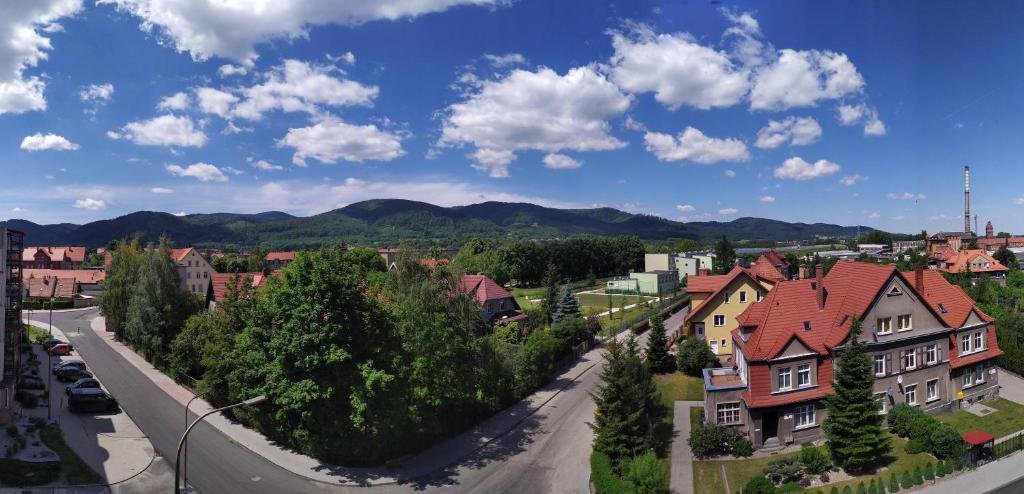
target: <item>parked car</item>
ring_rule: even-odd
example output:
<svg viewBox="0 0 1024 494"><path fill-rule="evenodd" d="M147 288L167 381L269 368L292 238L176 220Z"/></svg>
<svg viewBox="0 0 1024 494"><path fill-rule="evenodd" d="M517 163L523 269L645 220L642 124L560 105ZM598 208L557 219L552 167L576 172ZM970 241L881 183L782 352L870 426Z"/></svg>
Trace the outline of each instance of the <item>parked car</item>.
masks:
<svg viewBox="0 0 1024 494"><path fill-rule="evenodd" d="M54 375L59 381L66 382L75 381L79 379L93 377L91 373L83 369L75 367L63 367L54 370Z"/></svg>
<svg viewBox="0 0 1024 494"><path fill-rule="evenodd" d="M73 390L68 397L68 406L70 411L74 413L83 412L116 412L119 408L117 401L100 388L82 388Z"/></svg>
<svg viewBox="0 0 1024 494"><path fill-rule="evenodd" d="M84 362L80 360L69 360L67 361L63 361L53 366L54 371L61 368L67 368L74 367L85 371L86 367Z"/></svg>
<svg viewBox="0 0 1024 494"><path fill-rule="evenodd" d="M58 339L50 339L41 343L42 346L44 350L48 350L51 347L58 344L67 343L63 341Z"/></svg>
<svg viewBox="0 0 1024 494"><path fill-rule="evenodd" d="M66 394L70 395L72 391L78 389L95 388L99 389L100 385L99 381L94 378L82 378L67 386L66 389Z"/></svg>
<svg viewBox="0 0 1024 494"><path fill-rule="evenodd" d="M52 355L70 355L73 348L70 344L64 343L59 343L48 348L47 351Z"/></svg>

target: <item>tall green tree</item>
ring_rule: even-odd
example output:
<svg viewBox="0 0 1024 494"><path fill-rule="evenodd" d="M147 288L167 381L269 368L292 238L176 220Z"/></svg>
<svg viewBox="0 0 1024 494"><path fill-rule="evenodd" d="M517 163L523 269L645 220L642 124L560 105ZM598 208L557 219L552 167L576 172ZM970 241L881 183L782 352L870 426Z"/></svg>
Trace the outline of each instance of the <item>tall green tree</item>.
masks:
<svg viewBox="0 0 1024 494"><path fill-rule="evenodd" d="M108 325L114 329L115 338L121 341L124 337L124 326L127 319L128 308L137 282L141 258L137 238L130 241L113 242L112 261L108 269L103 291L100 298L100 309Z"/></svg>
<svg viewBox="0 0 1024 494"><path fill-rule="evenodd" d="M882 431L883 416L879 414L873 391L872 361L866 352L866 345L860 341L861 323L859 316L853 314L847 346L839 352L832 383L835 392L826 396L824 400L828 415L823 425L829 450L835 463L852 472L863 472L888 455L891 449L888 437Z"/></svg>
<svg viewBox="0 0 1024 494"><path fill-rule="evenodd" d="M559 290L558 285L558 272L555 264L549 264L545 273L543 282L545 287L544 297L540 304L541 310L545 316L546 321L550 322L557 307Z"/></svg>
<svg viewBox="0 0 1024 494"><path fill-rule="evenodd" d="M640 354L635 338L631 337L623 344L614 339L610 340L605 351L606 364L601 374L602 384L592 396L597 406L594 423L589 424L595 433L594 449L607 455L617 464L623 459L635 457L656 446L653 428L663 412L660 398L647 367Z"/></svg>
<svg viewBox="0 0 1024 494"><path fill-rule="evenodd" d="M723 236L716 244L715 249L715 257L713 263L714 272L717 274L726 274L732 269L736 258L736 251L732 244L727 237Z"/></svg>
<svg viewBox="0 0 1024 494"><path fill-rule="evenodd" d="M576 318L582 317L579 307L579 302L570 285L567 282L562 288L560 297L559 295L556 309L552 315L552 322L557 323L563 319Z"/></svg>
<svg viewBox="0 0 1024 494"><path fill-rule="evenodd" d="M993 257L1009 269L1013 270L1018 268L1018 263L1015 254L1011 251L1009 249L1005 243L993 254Z"/></svg>
<svg viewBox="0 0 1024 494"><path fill-rule="evenodd" d="M663 318L660 314L657 314L650 319L650 326L648 343L646 348L645 357L649 371L654 374L665 372L669 361L668 348L668 339Z"/></svg>

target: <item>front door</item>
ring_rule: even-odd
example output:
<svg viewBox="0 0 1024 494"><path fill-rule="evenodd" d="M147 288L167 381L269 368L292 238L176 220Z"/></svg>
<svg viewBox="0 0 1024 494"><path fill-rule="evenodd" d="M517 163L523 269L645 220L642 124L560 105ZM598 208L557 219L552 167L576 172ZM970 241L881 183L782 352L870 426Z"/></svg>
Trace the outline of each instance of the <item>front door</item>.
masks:
<svg viewBox="0 0 1024 494"><path fill-rule="evenodd" d="M718 353L718 341L716 340L711 340L710 343L710 347L711 351L717 355Z"/></svg>
<svg viewBox="0 0 1024 494"><path fill-rule="evenodd" d="M763 443L772 438L776 438L778 429L778 418L776 412L766 412L762 414L762 443Z"/></svg>
<svg viewBox="0 0 1024 494"><path fill-rule="evenodd" d="M704 322L698 322L694 324L695 335L699 340L703 340L705 338L704 331Z"/></svg>

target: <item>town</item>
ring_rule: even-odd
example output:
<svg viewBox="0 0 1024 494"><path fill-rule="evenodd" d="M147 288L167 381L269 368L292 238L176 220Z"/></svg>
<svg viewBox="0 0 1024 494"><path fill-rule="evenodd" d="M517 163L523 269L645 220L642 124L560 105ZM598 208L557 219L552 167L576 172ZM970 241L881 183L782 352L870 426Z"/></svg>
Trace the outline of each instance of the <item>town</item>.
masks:
<svg viewBox="0 0 1024 494"><path fill-rule="evenodd" d="M0 17L0 397L0 492L111 494L178 493L849 494L1024 493L1024 196L1013 181L1021 121L1016 84L1024 10L1017 4L797 1L787 3L543 0L8 0Z"/></svg>

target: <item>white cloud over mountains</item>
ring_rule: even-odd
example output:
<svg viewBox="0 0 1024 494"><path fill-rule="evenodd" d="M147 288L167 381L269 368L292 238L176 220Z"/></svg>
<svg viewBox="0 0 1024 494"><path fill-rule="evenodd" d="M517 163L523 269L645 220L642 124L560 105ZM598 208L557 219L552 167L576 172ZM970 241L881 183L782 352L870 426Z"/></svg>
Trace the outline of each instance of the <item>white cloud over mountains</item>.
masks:
<svg viewBox="0 0 1024 494"><path fill-rule="evenodd" d="M311 158L324 163L333 164L340 160L359 163L367 160L389 161L406 154L401 145L402 135L381 129L374 125L353 125L331 116L309 127L289 129L285 137L276 142L278 147L290 147L294 149L293 164L300 166L307 166L307 159Z"/></svg>
<svg viewBox="0 0 1024 494"><path fill-rule="evenodd" d="M191 177L203 182L227 182L228 178L222 171L222 170L211 164L199 162L185 167L172 164L165 167L168 172L179 177Z"/></svg>
<svg viewBox="0 0 1024 494"><path fill-rule="evenodd" d="M749 161L751 156L745 144L740 140L733 138L720 139L707 136L698 129L691 127L686 127L677 138L667 134L652 132L645 133L644 139L646 149L652 153L661 161L672 161L687 160L702 164L711 164L724 161L731 162Z"/></svg>
<svg viewBox="0 0 1024 494"><path fill-rule="evenodd" d="M787 159L778 167L774 169L773 174L775 178L803 181L819 178L835 174L841 169L838 164L825 160L819 160L813 163L810 163L799 157L792 157Z"/></svg>
<svg viewBox="0 0 1024 494"><path fill-rule="evenodd" d="M82 0L8 0L3 3L0 18L0 115L7 113L15 114L46 109L47 105L44 94L46 86L45 79L38 76L25 74L26 70L37 66L48 57L48 53L52 48L51 40L45 34L59 29L58 20L77 14L82 8Z"/></svg>

